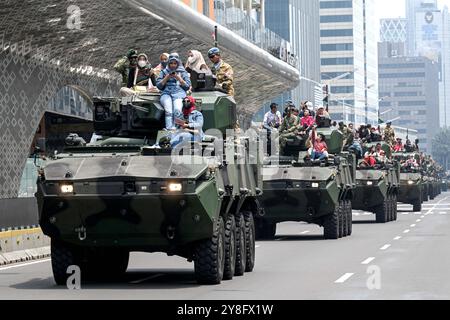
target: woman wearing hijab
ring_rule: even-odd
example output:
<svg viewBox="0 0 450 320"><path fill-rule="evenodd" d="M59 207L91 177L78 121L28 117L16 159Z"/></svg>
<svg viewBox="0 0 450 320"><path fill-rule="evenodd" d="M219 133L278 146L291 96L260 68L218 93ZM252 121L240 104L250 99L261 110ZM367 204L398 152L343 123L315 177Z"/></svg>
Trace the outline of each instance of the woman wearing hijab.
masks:
<svg viewBox="0 0 450 320"><path fill-rule="evenodd" d="M129 70L128 80L127 87L121 88L120 93L123 96L131 96L137 94L141 92L151 92L154 88L156 82L151 65L148 61L147 55L141 52L137 57L137 65Z"/></svg>
<svg viewBox="0 0 450 320"><path fill-rule="evenodd" d="M159 76L161 72L161 71L167 67L168 61L170 55L167 53L163 53L162 55L161 53L159 60L160 60L160 64L153 69L156 77L160 77Z"/></svg>
<svg viewBox="0 0 450 320"><path fill-rule="evenodd" d="M186 69L189 73L190 72L195 69L197 70L201 70L205 71L209 70L209 69L200 51L194 50L190 50L188 53L188 59L186 63Z"/></svg>
<svg viewBox="0 0 450 320"><path fill-rule="evenodd" d="M176 116L181 113L183 105L183 99L187 97L187 92L190 88L191 84L190 77L181 63L177 56L171 55L168 60L168 64L166 68L162 70L157 80L157 86L160 91L161 89L161 97L160 101L165 111L165 120L166 130L175 130L174 121L174 115Z"/></svg>
<svg viewBox="0 0 450 320"><path fill-rule="evenodd" d="M196 110L195 99L191 96L185 97L185 102L182 109L182 114L175 118L175 122L177 126L178 131L172 138L170 143L172 148L184 142L197 141L201 141L204 135L203 132L203 127L204 119L202 113Z"/></svg>

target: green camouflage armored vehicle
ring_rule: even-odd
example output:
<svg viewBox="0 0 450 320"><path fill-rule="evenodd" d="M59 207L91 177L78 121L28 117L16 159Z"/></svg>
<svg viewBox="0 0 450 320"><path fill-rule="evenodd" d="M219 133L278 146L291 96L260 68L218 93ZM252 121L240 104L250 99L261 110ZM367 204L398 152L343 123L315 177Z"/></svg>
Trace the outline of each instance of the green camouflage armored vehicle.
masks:
<svg viewBox="0 0 450 320"><path fill-rule="evenodd" d="M356 176L357 184L352 202L353 209L366 211L375 213L377 223L384 223L397 220L397 197L400 185L400 173L399 164L395 161L391 161L392 154L390 146L384 142L376 142L374 143L368 143L363 146L364 152L374 147L379 143L386 159L385 161L379 162L373 166L365 166L364 160L359 161Z"/></svg>
<svg viewBox="0 0 450 320"><path fill-rule="evenodd" d="M41 228L51 239L51 253L54 278L59 285L64 285L68 276L66 272L70 265L80 266L83 279L115 278L125 273L128 264L130 251L161 252L182 257L194 262L196 280L202 284L216 284L253 270L255 261L255 233L254 216L259 210L258 198L262 192L261 165L235 161L247 157L250 141L244 137L224 139L225 130L234 128L236 123L236 106L234 99L220 92L207 90L192 93L205 119L203 130L218 129L216 136L208 136L200 143L195 143L197 154L189 152L172 155L170 148L154 146L156 141L164 141L164 113L158 93L124 98L94 98L94 120L96 133L103 139L91 144L77 143L58 154L40 171L37 196ZM214 148L225 148L224 156L219 155Z"/></svg>
<svg viewBox="0 0 450 320"><path fill-rule="evenodd" d="M419 161L419 154L415 153L411 153L399 152L392 155L397 162L402 163L400 170L400 186L397 200L400 202L413 205L413 212L421 212L423 202L428 201L428 188L427 179L424 175L420 167L405 164L406 161L412 157Z"/></svg>
<svg viewBox="0 0 450 320"><path fill-rule="evenodd" d="M323 226L325 239L336 239L352 235L352 195L355 185L355 159L353 154L343 152L344 138L343 134L337 130L333 130L328 126L317 129L317 133L325 135L330 157L325 162L308 160L308 137L297 137L288 141L282 156L278 159L270 158L265 165L263 171L264 191L262 199L263 215L256 218L256 233L258 238L265 239L273 239L276 233L276 224L290 221L311 223Z"/></svg>

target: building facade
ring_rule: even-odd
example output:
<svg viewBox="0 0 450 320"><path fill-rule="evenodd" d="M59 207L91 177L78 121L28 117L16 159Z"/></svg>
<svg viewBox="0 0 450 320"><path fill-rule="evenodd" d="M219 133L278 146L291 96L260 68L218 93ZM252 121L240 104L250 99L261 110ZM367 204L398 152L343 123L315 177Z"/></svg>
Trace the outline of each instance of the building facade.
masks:
<svg viewBox="0 0 450 320"><path fill-rule="evenodd" d="M393 19L380 19L380 42L385 42L396 43L400 42L405 44L407 40L407 19L403 18L397 18Z"/></svg>
<svg viewBox="0 0 450 320"><path fill-rule="evenodd" d="M420 142L420 147L422 151L430 153L432 140L439 129L439 64L425 57L391 57L387 56L380 57L379 72L379 77L380 81L379 94L381 98L380 109L381 118L385 121L392 120L394 125L410 129L417 130L417 135Z"/></svg>
<svg viewBox="0 0 450 320"><path fill-rule="evenodd" d="M344 120L358 124L368 123L373 124L378 124L378 60L377 35L372 27L376 22L373 14L374 8L374 0L320 0L321 73L322 82L329 86L330 96L330 113L335 120Z"/></svg>
<svg viewBox="0 0 450 320"><path fill-rule="evenodd" d="M287 92L277 99L278 103L283 104L287 100L292 100L295 105L300 105L300 101L307 100L311 101L317 105L322 102L322 96L316 93L323 90L320 85L320 33L319 10L319 0L311 0L307 1L299 0L265 0L265 26L287 41L289 47L288 51L299 57L296 66L300 72L302 78L300 86L291 91Z"/></svg>

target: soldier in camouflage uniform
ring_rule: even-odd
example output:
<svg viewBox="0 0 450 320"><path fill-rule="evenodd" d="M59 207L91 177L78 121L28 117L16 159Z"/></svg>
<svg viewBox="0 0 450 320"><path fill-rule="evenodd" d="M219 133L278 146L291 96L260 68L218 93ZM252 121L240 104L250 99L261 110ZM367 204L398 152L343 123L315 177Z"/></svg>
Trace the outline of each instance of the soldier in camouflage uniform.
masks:
<svg viewBox="0 0 450 320"><path fill-rule="evenodd" d="M226 63L222 60L220 50L217 48L211 48L208 52L208 56L213 65L211 69L213 73L217 79L217 83L223 90L227 92L227 94L234 97L235 93L233 83L234 73L232 67Z"/></svg>
<svg viewBox="0 0 450 320"><path fill-rule="evenodd" d="M134 49L130 49L127 54L127 55L118 60L114 67L115 70L122 75L122 87L127 87L128 83L128 80L130 69L136 67L138 61L138 57L137 53Z"/></svg>
<svg viewBox="0 0 450 320"><path fill-rule="evenodd" d="M298 110L294 108L293 108L289 110L287 115L284 119L282 124L280 128L280 137L279 135L280 143L280 147L282 151L283 151L286 146L288 140L298 136L300 127L299 124Z"/></svg>
<svg viewBox="0 0 450 320"><path fill-rule="evenodd" d="M395 142L395 132L391 125L393 124L390 122L388 122L386 127L384 130L384 141L390 145L392 147L394 146Z"/></svg>

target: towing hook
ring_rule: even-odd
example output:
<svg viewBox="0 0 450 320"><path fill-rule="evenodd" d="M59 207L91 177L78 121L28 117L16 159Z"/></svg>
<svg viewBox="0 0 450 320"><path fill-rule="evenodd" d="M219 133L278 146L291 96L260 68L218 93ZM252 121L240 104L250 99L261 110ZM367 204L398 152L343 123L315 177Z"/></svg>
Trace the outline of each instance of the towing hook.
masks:
<svg viewBox="0 0 450 320"><path fill-rule="evenodd" d="M75 232L79 233L78 234L78 237L80 241L82 241L86 240L87 236L86 228L83 226L80 227L76 229L75 228Z"/></svg>
<svg viewBox="0 0 450 320"><path fill-rule="evenodd" d="M166 231L166 235L169 240L174 240L175 238L175 231L176 231L175 227L171 226L169 226Z"/></svg>

